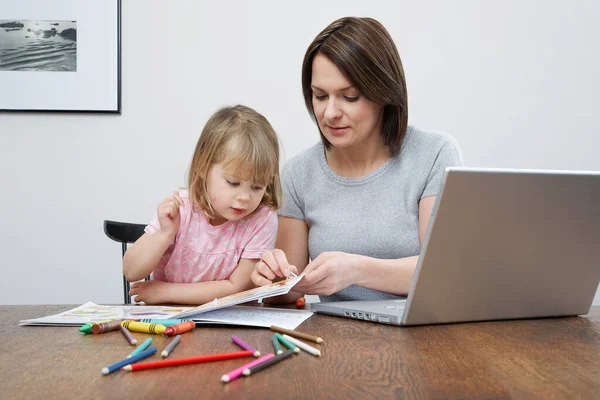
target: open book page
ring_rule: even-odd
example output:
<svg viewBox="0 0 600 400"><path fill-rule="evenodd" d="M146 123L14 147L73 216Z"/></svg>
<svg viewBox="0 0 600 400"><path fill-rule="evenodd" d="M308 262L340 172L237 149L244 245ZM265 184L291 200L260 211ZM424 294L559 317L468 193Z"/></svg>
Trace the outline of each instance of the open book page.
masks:
<svg viewBox="0 0 600 400"><path fill-rule="evenodd" d="M237 293L221 298L215 299L211 302L205 304L177 314L172 318L194 318L200 314L207 312L255 300L286 294L302 279L303 275L297 276L294 274L287 279L264 286Z"/></svg>
<svg viewBox="0 0 600 400"><path fill-rule="evenodd" d="M148 318L165 319L172 318L177 314L193 308L194 307L156 306L148 306L130 305L122 306L98 305L92 302L88 302L73 309L56 314L40 318L24 320L20 321L20 325L74 326L80 326L88 322L115 319L137 319Z"/></svg>
<svg viewBox="0 0 600 400"><path fill-rule="evenodd" d="M285 309L245 306L235 306L227 308L206 312L192 319L199 325L216 323L249 326L264 327L268 328L272 325L276 325L287 329L294 330L307 319L313 315L313 312L305 310Z"/></svg>

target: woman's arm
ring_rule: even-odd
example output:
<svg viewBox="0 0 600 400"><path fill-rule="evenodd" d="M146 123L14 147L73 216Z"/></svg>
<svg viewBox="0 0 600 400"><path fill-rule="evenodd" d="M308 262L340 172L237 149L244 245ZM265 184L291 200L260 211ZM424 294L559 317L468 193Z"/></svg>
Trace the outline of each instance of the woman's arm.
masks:
<svg viewBox="0 0 600 400"><path fill-rule="evenodd" d="M329 295L337 292L353 284L383 292L398 295L406 295L410 287L419 256L414 256L397 259L379 259L360 255L337 252L327 252L321 254L306 267L305 276L297 285L295 289L311 294ZM421 199L419 203L419 240L423 243L435 201L435 195Z"/></svg>
<svg viewBox="0 0 600 400"><path fill-rule="evenodd" d="M292 218L279 216L278 219L278 228L276 242L276 250L263 253L263 260L258 262L252 274L252 279L255 284L261 286L266 285L271 283L279 278L286 278L292 271L300 275L309 262L308 247L308 228L305 222ZM291 291L285 295L265 299L265 302L273 304L287 304L295 302L302 294L298 292Z"/></svg>
<svg viewBox="0 0 600 400"><path fill-rule="evenodd" d="M166 303L200 305L212 301L212 300L247 290L253 287L250 275L257 260L245 259L241 259L236 268L229 278L225 280L193 283L171 283L153 280L145 282L137 282L131 285L130 296L136 296L135 302L143 301L147 304L162 304Z"/></svg>

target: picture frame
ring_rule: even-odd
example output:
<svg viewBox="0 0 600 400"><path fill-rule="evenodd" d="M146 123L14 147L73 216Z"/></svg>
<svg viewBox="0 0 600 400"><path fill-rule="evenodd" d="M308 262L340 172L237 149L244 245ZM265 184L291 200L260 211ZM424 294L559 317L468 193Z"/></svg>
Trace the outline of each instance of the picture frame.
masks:
<svg viewBox="0 0 600 400"><path fill-rule="evenodd" d="M14 0L4 2L0 12L0 89L0 111L71 112L121 113L121 0Z"/></svg>

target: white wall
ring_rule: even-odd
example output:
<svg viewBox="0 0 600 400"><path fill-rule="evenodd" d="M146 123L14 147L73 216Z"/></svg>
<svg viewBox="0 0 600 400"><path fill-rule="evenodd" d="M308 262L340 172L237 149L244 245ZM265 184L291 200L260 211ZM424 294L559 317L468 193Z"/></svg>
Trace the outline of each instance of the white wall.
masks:
<svg viewBox="0 0 600 400"><path fill-rule="evenodd" d="M183 183L195 142L206 119L220 105L239 103L250 105L267 116L281 136L287 159L318 140L318 134L304 107L299 81L303 54L315 35L334 19L348 15L376 17L388 28L399 48L407 75L411 123L427 128L449 132L460 141L468 166L600 170L600 123L594 112L594 94L600 93L600 57L597 50L599 3L591 1L400 1L271 1L233 2L124 0L122 14L122 69L123 115L0 113L0 168L2 224L0 246L3 278L0 282L0 304L71 303L117 303L122 301L120 245L106 238L101 227L104 219L146 223L160 200Z"/></svg>

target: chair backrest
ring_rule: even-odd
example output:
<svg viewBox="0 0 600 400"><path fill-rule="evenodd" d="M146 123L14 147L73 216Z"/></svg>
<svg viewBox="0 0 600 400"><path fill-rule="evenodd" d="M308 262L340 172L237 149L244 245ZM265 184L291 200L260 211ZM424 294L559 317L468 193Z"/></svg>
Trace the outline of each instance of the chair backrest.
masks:
<svg viewBox="0 0 600 400"><path fill-rule="evenodd" d="M144 234L145 224L128 223L106 220L104 222L104 232L109 238L117 242L120 242L122 246L122 255L124 256L127 249L127 244L133 243ZM129 297L130 284L123 275L124 304L132 304L130 295ZM146 276L146 280L150 279Z"/></svg>

